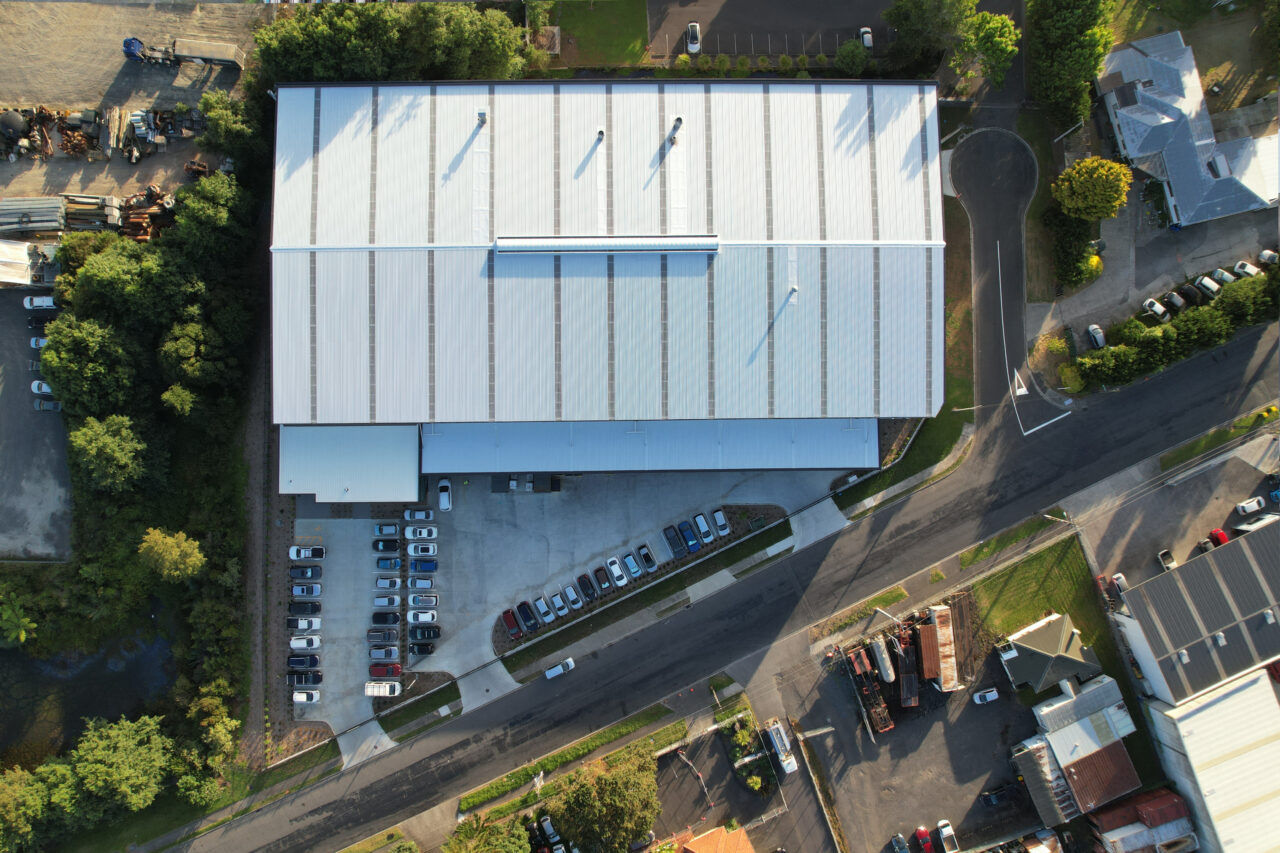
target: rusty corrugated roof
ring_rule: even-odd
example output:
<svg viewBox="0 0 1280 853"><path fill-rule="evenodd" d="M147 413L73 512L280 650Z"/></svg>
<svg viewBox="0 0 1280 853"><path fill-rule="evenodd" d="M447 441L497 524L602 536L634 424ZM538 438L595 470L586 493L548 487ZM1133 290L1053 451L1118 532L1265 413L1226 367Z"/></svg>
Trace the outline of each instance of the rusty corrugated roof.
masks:
<svg viewBox="0 0 1280 853"><path fill-rule="evenodd" d="M1064 775L1080 810L1088 813L1138 788L1140 784L1138 776L1122 740L1117 740L1063 767Z"/></svg>
<svg viewBox="0 0 1280 853"><path fill-rule="evenodd" d="M937 679L940 674L940 665L936 625L930 624L919 625L918 629L921 652L921 658L922 674L925 679Z"/></svg>
<svg viewBox="0 0 1280 853"><path fill-rule="evenodd" d="M685 843L682 853L756 853L747 835L745 828L740 827L730 832L724 827L718 827Z"/></svg>
<svg viewBox="0 0 1280 853"><path fill-rule="evenodd" d="M1189 817L1189 811L1184 800L1175 792L1166 788L1162 788L1137 794L1090 815L1089 820L1099 831L1105 833L1133 823L1142 823L1149 827L1156 827L1180 818Z"/></svg>

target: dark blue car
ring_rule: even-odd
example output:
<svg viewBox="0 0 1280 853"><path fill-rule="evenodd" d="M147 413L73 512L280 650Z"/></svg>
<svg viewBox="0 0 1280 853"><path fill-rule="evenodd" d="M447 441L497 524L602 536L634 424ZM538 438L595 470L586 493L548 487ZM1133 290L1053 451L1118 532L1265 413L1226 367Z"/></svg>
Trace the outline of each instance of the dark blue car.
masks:
<svg viewBox="0 0 1280 853"><path fill-rule="evenodd" d="M679 530L682 535L690 553L698 552L701 546L699 540L694 531L691 525L688 521L681 521L678 526Z"/></svg>
<svg viewBox="0 0 1280 853"><path fill-rule="evenodd" d="M409 571L418 573L433 572L437 571L437 561L433 560L410 560Z"/></svg>

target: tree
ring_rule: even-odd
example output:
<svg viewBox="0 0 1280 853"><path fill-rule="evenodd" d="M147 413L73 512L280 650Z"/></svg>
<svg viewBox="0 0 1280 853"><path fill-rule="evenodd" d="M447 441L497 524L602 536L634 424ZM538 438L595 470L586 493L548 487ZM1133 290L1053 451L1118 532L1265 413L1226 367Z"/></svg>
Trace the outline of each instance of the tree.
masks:
<svg viewBox="0 0 1280 853"><path fill-rule="evenodd" d="M459 823L453 835L443 846L443 853L526 853L529 849L528 837L516 819L500 822L486 815L472 814Z"/></svg>
<svg viewBox="0 0 1280 853"><path fill-rule="evenodd" d="M298 7L292 14L279 16L272 23L257 30L253 37L257 46L258 77L266 89L283 82L327 82L387 80L400 59L400 33L404 16L401 10L389 4L318 4Z"/></svg>
<svg viewBox="0 0 1280 853"><path fill-rule="evenodd" d="M83 265L88 257L104 250L123 239L114 231L71 231L63 234L56 254L61 270L60 274L73 276Z"/></svg>
<svg viewBox="0 0 1280 853"><path fill-rule="evenodd" d="M1047 109L1053 119L1064 127L1086 119L1090 108L1090 94L1094 80L1112 43L1112 34L1108 26L1109 16L1106 0L1027 0L1028 57L1030 61L1028 77L1031 92Z"/></svg>
<svg viewBox="0 0 1280 853"><path fill-rule="evenodd" d="M892 49L898 64L911 65L918 61L938 56L958 43L965 23L975 12L976 0L896 0L883 16L884 20L899 31Z"/></svg>
<svg viewBox="0 0 1280 853"><path fill-rule="evenodd" d="M1120 163L1099 157L1093 156L1078 161L1062 172L1052 186L1052 194L1067 214L1084 220L1095 220L1114 217L1125 201L1132 181L1132 173L1128 167Z"/></svg>
<svg viewBox="0 0 1280 853"><path fill-rule="evenodd" d="M229 260L242 254L251 237L246 223L249 219L248 198L232 175L215 173L180 189L175 196L175 213L173 226L162 233L161 246L201 273L227 268ZM200 296L203 292L203 286L192 288L191 296Z"/></svg>
<svg viewBox="0 0 1280 853"><path fill-rule="evenodd" d="M404 13L404 36L401 49L405 65L400 70L417 79L507 79L514 75L524 30L515 26L507 16L495 9L480 11L471 4L446 4L424 3L410 5Z"/></svg>
<svg viewBox="0 0 1280 853"><path fill-rule="evenodd" d="M43 821L47 806L47 793L37 777L20 767L10 767L0 777L0 850L8 851L36 847L36 829Z"/></svg>
<svg viewBox="0 0 1280 853"><path fill-rule="evenodd" d="M157 528L148 528L138 549L139 556L165 580L174 581L187 580L199 574L205 566L206 560L200 549L199 542L188 537L185 532L168 533Z"/></svg>
<svg viewBox="0 0 1280 853"><path fill-rule="evenodd" d="M161 401L175 413L184 417L190 414L196 402L195 394L181 385L175 383L161 393Z"/></svg>
<svg viewBox="0 0 1280 853"><path fill-rule="evenodd" d="M0 588L0 646L18 646L33 638L37 624L27 614L24 601L8 589Z"/></svg>
<svg viewBox="0 0 1280 853"><path fill-rule="evenodd" d="M74 313L67 312L48 324L46 331L48 342L41 354L41 364L45 377L56 390L66 409L74 415L101 415L124 408L131 394L134 377L133 361L125 350L123 342L111 327L102 325L92 319L78 320Z"/></svg>
<svg viewBox="0 0 1280 853"><path fill-rule="evenodd" d="M250 113L250 107L245 101L231 97L226 90L210 90L202 94L199 106L206 119L205 131L197 140L198 145L205 150L228 156L238 163L250 162L266 151L263 137Z"/></svg>
<svg viewBox="0 0 1280 853"><path fill-rule="evenodd" d="M652 827L661 810L661 804L657 796L656 764L651 754L643 751L632 751L626 760L611 767L598 763L577 771L569 778L564 796L550 810L562 836L574 839L585 850L626 850L629 843L645 835Z"/></svg>
<svg viewBox="0 0 1280 853"><path fill-rule="evenodd" d="M88 485L100 491L117 494L127 491L141 476L144 470L141 457L147 445L133 433L131 418L121 415L112 415L101 421L90 415L81 426L68 435L69 460Z"/></svg>
<svg viewBox="0 0 1280 853"><path fill-rule="evenodd" d="M983 75L996 87L1002 86L1007 71L1017 53L1020 33L1010 16L980 11L966 20L962 26L960 42L956 47L951 63L952 69L957 72L970 63L977 63Z"/></svg>
<svg viewBox="0 0 1280 853"><path fill-rule="evenodd" d="M864 70L869 57L868 53L861 43L854 39L849 39L838 48L834 62L834 67L843 74L849 77L858 77Z"/></svg>
<svg viewBox="0 0 1280 853"><path fill-rule="evenodd" d="M160 717L144 716L135 721L123 718L112 724L99 719L90 719L70 758L77 776L86 790L112 803L137 811L149 805L163 788L172 756L172 740L160 733Z"/></svg>

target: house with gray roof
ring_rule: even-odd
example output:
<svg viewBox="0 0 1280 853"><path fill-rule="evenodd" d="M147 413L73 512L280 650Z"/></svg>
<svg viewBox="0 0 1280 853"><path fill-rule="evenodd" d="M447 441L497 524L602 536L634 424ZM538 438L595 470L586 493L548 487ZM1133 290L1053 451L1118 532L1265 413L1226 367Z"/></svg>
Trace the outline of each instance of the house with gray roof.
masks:
<svg viewBox="0 0 1280 853"><path fill-rule="evenodd" d="M1106 58L1096 86L1111 121L1122 156L1136 168L1162 184L1172 225L1184 226L1277 205L1280 188L1280 135L1217 142L1191 48L1184 44L1181 33L1176 31L1116 46Z"/></svg>
<svg viewBox="0 0 1280 853"><path fill-rule="evenodd" d="M1028 687L1039 694L1056 683L1073 678L1082 683L1101 673L1101 668L1092 650L1084 645L1069 616L1054 613L1014 633L998 648L1002 665L1015 688Z"/></svg>

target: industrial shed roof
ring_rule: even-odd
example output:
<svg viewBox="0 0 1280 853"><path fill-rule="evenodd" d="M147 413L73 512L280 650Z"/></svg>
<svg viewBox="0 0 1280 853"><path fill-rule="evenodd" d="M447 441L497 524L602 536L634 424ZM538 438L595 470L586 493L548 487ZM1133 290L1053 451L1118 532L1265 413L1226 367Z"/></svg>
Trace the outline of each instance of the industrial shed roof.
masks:
<svg viewBox="0 0 1280 853"><path fill-rule="evenodd" d="M282 426L280 432L279 465L280 492L286 494L314 494L319 502L415 502L419 496L419 479L417 467L419 450L417 425L402 426L334 426L296 427Z"/></svg>
<svg viewBox="0 0 1280 853"><path fill-rule="evenodd" d="M498 423L836 419L934 415L943 401L943 247L935 89L933 83L869 84L803 81L672 83L642 82L299 86L279 90L273 241L274 420L283 424Z"/></svg>

